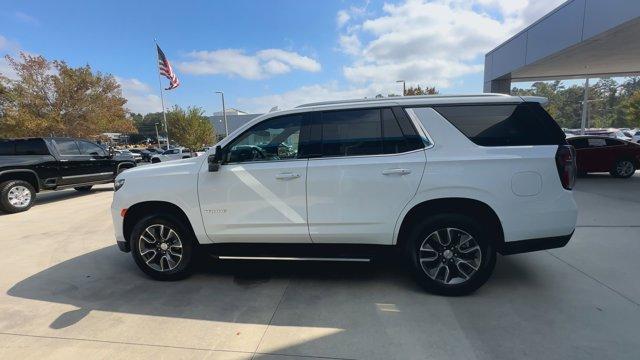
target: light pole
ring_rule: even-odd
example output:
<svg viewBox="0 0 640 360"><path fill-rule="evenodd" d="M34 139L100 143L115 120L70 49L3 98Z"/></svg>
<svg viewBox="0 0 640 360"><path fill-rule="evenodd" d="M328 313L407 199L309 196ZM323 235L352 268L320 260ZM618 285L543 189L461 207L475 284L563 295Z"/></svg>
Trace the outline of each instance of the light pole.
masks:
<svg viewBox="0 0 640 360"><path fill-rule="evenodd" d="M216 93L221 94L222 102L223 114L225 129L225 136L229 136L228 127L226 112L224 96L224 93L221 91L216 91Z"/></svg>
<svg viewBox="0 0 640 360"><path fill-rule="evenodd" d="M406 96L406 85L405 80L397 80L396 83L402 83L403 85L403 96Z"/></svg>
<svg viewBox="0 0 640 360"><path fill-rule="evenodd" d="M161 148L159 136L158 129L158 124L157 122L153 125L155 125L156 135L157 137L158 147Z"/></svg>

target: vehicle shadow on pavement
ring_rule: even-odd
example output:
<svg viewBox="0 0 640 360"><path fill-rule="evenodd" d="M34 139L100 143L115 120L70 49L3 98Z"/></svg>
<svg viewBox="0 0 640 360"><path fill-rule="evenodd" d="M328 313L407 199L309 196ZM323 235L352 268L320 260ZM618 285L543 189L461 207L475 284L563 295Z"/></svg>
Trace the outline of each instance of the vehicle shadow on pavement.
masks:
<svg viewBox="0 0 640 360"><path fill-rule="evenodd" d="M35 200L34 207L41 205L78 198L88 196L92 194L104 192L113 192L113 187L99 187L87 192L80 192L73 189L69 189L56 191L46 191L38 193ZM0 217L13 214L5 213L0 210Z"/></svg>
<svg viewBox="0 0 640 360"><path fill-rule="evenodd" d="M328 296L339 293L357 298L359 289L376 292L381 291L392 291L406 294L412 297L432 297L447 301L451 299L429 294L417 285L401 263L393 258L385 258L369 263L226 261L212 260L199 263L195 272L189 279L173 282L160 282L149 279L136 267L130 255L121 253L115 245L90 252L63 262L22 280L9 289L7 294L14 297L72 305L79 308L62 314L50 324L50 328L59 329L74 325L94 310L226 322L235 322L265 324L269 323L274 307L283 296L283 292L292 285L297 288L311 287L310 293L317 291ZM521 284L535 281L527 269L508 258L499 258L498 270L490 283L492 287L509 287L513 281Z"/></svg>
<svg viewBox="0 0 640 360"><path fill-rule="evenodd" d="M52 191L42 192L37 194L34 207L35 206L76 198L86 196L100 192L113 192L113 189L110 187L101 187L99 188L95 188L90 191L86 192L80 192L73 189L64 190L56 191Z"/></svg>

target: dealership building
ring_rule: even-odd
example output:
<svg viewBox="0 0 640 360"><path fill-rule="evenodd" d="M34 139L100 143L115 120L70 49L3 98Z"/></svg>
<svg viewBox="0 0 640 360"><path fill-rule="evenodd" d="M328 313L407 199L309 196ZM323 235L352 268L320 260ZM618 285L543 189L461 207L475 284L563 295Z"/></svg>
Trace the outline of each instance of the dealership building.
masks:
<svg viewBox="0 0 640 360"><path fill-rule="evenodd" d="M640 0L569 0L486 54L484 70L484 92L509 93L514 82L549 80L584 79L587 85L590 78L640 75ZM585 99L588 99L588 86L585 86ZM583 108L583 126L586 115Z"/></svg>

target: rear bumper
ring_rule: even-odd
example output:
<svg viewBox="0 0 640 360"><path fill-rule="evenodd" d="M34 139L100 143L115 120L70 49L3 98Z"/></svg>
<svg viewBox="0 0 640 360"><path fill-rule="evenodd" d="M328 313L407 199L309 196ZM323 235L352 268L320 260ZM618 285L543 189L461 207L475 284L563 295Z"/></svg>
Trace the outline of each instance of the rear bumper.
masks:
<svg viewBox="0 0 640 360"><path fill-rule="evenodd" d="M568 243L574 233L572 231L571 234L565 236L541 238L507 242L502 245L498 252L504 255L509 255L543 250L563 247Z"/></svg>

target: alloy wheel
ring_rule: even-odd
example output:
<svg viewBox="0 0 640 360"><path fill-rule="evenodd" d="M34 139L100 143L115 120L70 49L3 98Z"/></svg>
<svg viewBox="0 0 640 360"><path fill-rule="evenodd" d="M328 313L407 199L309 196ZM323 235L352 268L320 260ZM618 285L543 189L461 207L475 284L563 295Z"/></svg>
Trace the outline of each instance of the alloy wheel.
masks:
<svg viewBox="0 0 640 360"><path fill-rule="evenodd" d="M625 177L629 176L635 171L634 166L632 162L628 160L619 161L616 167L616 171L620 176Z"/></svg>
<svg viewBox="0 0 640 360"><path fill-rule="evenodd" d="M166 225L160 224L154 224L145 229L138 240L138 250L140 255L146 264L152 269L156 271L163 272L170 271L176 268L181 262L183 255L183 249L181 240L177 233L173 229Z"/></svg>
<svg viewBox="0 0 640 360"><path fill-rule="evenodd" d="M27 207L30 203L32 198L32 193L28 188L24 186L19 185L11 188L7 194L9 203L13 206L17 208L23 208Z"/></svg>
<svg viewBox="0 0 640 360"><path fill-rule="evenodd" d="M455 228L443 228L432 232L422 242L418 251L418 259L425 274L432 279L443 284L450 285L460 284L465 282L471 278L480 268L482 260L482 250L475 238L463 230Z"/></svg>

